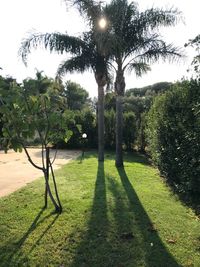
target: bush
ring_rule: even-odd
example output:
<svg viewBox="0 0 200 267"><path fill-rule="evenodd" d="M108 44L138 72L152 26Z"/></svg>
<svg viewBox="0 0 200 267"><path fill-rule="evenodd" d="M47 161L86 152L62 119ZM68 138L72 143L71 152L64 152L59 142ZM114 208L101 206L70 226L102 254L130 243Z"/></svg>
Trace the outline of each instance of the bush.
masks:
<svg viewBox="0 0 200 267"><path fill-rule="evenodd" d="M124 115L124 125L123 132L125 148L130 151L133 147L135 142L136 134L136 118L135 113L130 111L131 112L125 112Z"/></svg>
<svg viewBox="0 0 200 267"><path fill-rule="evenodd" d="M200 82L197 80L190 80L175 85L172 90L163 95L157 97L147 116L147 127L146 132L149 150L153 160L157 165L162 173L166 176L168 180L174 184L179 191L186 193L191 196L197 196L200 192Z"/></svg>
<svg viewBox="0 0 200 267"><path fill-rule="evenodd" d="M124 112L123 115L123 138L124 142L123 146L125 150L131 150L133 147L135 141L136 135L136 117L134 112L128 111L130 112ZM114 149L116 144L115 139L115 129L116 119L116 115L115 111L113 109L105 111L105 148L110 149Z"/></svg>
<svg viewBox="0 0 200 267"><path fill-rule="evenodd" d="M108 149L114 149L115 147L115 129L116 117L115 112L112 108L111 110L107 110L104 112L105 124L105 148Z"/></svg>
<svg viewBox="0 0 200 267"><path fill-rule="evenodd" d="M73 111L74 117L74 121L70 122L72 123L67 126L73 131L73 134L70 139L67 143L63 142L60 142L57 144L59 148L63 148L78 149L82 148L83 144L82 134L85 133L87 134L87 138L84 145L90 148L96 148L97 146L97 132L95 115L91 110L87 109L83 109L82 111ZM81 130L80 130L74 125L79 125L81 126Z"/></svg>

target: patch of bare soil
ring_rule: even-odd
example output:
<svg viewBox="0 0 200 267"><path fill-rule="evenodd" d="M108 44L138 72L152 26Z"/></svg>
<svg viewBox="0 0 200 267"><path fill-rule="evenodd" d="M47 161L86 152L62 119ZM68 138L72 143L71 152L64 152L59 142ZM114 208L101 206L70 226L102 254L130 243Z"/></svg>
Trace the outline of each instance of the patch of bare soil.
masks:
<svg viewBox="0 0 200 267"><path fill-rule="evenodd" d="M5 196L13 192L29 183L38 178L43 176L42 172L34 167L30 164L24 151L21 153L17 153L10 149L6 155L4 151L0 151L0 197ZM62 165L68 163L70 160L75 159L80 155L80 151L68 150L58 150L57 154L56 159L53 165L54 169L58 169ZM41 149L37 148L29 148L28 150L34 163L40 166L42 165ZM50 155L52 159L55 153L52 149Z"/></svg>

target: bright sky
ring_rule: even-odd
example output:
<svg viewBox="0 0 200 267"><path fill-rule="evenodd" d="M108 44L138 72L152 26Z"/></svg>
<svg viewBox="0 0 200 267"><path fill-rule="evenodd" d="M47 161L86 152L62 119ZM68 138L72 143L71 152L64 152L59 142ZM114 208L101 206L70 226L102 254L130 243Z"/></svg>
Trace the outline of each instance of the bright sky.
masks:
<svg viewBox="0 0 200 267"><path fill-rule="evenodd" d="M35 69L43 70L45 74L51 77L55 77L56 70L60 62L68 56L51 54L44 50L33 50L28 59L28 67L24 66L21 60L18 56L18 49L23 38L26 37L28 32L35 30L42 33L59 31L60 32L66 32L69 34L80 34L84 29L84 23L77 12L71 8L67 10L66 6L62 0L0 0L0 34L1 38L0 47L0 67L4 69L0 71L0 75L11 75L20 82L27 77L35 77ZM176 46L183 47L186 42L200 33L199 24L200 26L200 19L199 12L200 4L199 0L172 0L138 0L140 10L152 7L171 7L172 5L182 11L185 19L185 24L181 23L177 27L161 30L163 37L169 42L173 42ZM177 63L160 63L152 66L152 71L141 78L137 78L132 74L126 75L126 88L140 87L162 81L176 81L187 75L186 71L194 54L192 49L185 50L187 57L184 61ZM97 96L96 84L92 73L66 75L65 80L70 79L79 83L89 92L91 97Z"/></svg>

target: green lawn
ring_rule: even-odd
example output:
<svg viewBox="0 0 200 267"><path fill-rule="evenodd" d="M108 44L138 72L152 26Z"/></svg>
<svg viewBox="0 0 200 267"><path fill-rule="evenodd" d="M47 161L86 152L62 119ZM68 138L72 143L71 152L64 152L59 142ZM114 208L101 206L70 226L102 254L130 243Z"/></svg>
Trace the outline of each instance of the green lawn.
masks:
<svg viewBox="0 0 200 267"><path fill-rule="evenodd" d="M106 154L104 163L98 165L96 154L87 153L83 162L75 161L63 167L56 174L60 194L64 210L61 215L52 214L53 207L49 206L47 210L42 210L44 182L42 178L9 196L0 199L0 266L23 266L96 267L128 267L147 266L151 267L200 266L200 222L191 209L183 205L171 192L159 176L158 171L149 165L143 157L136 155L126 155L124 169L115 169L113 154Z"/></svg>

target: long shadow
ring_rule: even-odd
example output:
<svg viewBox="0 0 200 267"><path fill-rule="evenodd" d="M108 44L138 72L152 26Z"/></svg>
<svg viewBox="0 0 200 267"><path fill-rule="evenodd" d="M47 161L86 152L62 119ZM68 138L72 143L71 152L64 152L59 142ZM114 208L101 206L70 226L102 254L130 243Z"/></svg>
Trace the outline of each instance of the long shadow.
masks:
<svg viewBox="0 0 200 267"><path fill-rule="evenodd" d="M58 218L60 214L56 214L56 215L52 222L50 223L39 237L32 246L29 252L30 253L36 248L34 247L38 247L37 246L45 235L50 229L54 224L55 222Z"/></svg>
<svg viewBox="0 0 200 267"><path fill-rule="evenodd" d="M107 210L106 189L105 182L104 163L100 162L98 165L97 175L96 180L94 194L93 204L91 212L91 216L88 225L88 229L82 241L78 246L75 257L73 263L69 266L74 267L85 267L106 266L105 264L108 260L109 255L108 251L110 251L110 245L107 240L108 224Z"/></svg>
<svg viewBox="0 0 200 267"><path fill-rule="evenodd" d="M15 266L20 264L18 255L19 257L22 254L21 249L28 238L33 231L42 223L47 219L53 215L53 213L51 213L47 215L40 220L39 220L43 213L45 209L43 207L36 216L32 223L28 229L18 241L14 240L0 249L1 250L0 257L0 266ZM39 238L33 245L30 251L31 252L36 246L45 234L55 222L59 215L57 215L54 219L52 223L50 223ZM6 254L4 254L4 249L6 252ZM24 255L24 258L26 258L26 255ZM10 251L10 253L7 252Z"/></svg>
<svg viewBox="0 0 200 267"><path fill-rule="evenodd" d="M141 234L137 226L136 218L134 213L130 211L129 205L127 202L127 197L120 182L114 177L110 176L107 177L108 181L108 186L109 190L112 194L113 198L113 203L112 212L114 219L114 225L113 223L115 233L115 237L112 237L112 241L115 245L115 258L113 266L131 266L146 266L145 261L143 246L143 239Z"/></svg>
<svg viewBox="0 0 200 267"><path fill-rule="evenodd" d="M145 258L145 266L154 267L160 267L164 266L175 267L180 266L173 257L162 242L159 236L157 231L153 227L151 220L146 212L143 207L132 185L129 180L124 168L117 168L123 186L129 200L130 207L130 211L134 214L134 218L137 223L137 228L141 234L141 237L143 241L140 245L140 249L142 249L142 252Z"/></svg>

